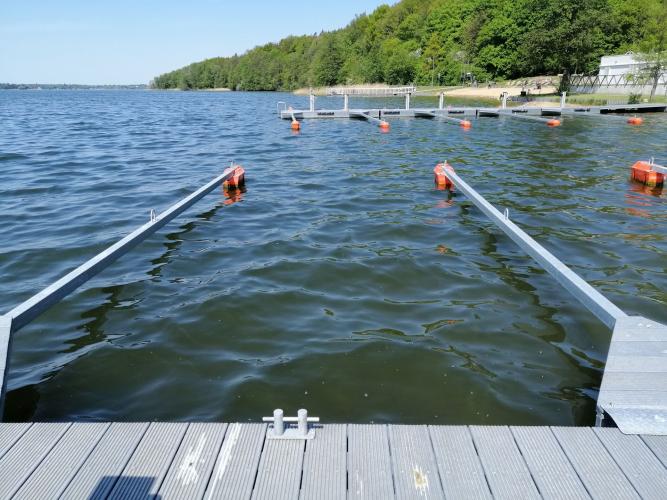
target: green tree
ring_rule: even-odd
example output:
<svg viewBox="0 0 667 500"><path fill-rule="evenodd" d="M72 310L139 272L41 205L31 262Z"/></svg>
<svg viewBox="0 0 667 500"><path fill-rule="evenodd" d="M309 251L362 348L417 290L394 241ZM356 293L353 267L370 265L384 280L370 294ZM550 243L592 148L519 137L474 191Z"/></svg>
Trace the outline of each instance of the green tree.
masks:
<svg viewBox="0 0 667 500"><path fill-rule="evenodd" d="M314 62L314 76L315 84L321 86L327 86L334 85L339 82L339 75L343 63L343 59L334 34L329 34L322 37L317 51L317 55Z"/></svg>
<svg viewBox="0 0 667 500"><path fill-rule="evenodd" d="M653 100L661 78L667 83L667 36L667 0L663 0L660 2L651 6L646 27L645 39L639 44L640 53L639 58L645 65L643 72L652 86L650 95L650 99Z"/></svg>
<svg viewBox="0 0 667 500"><path fill-rule="evenodd" d="M643 79L656 83L656 76L665 65L665 0L403 0L391 6L382 5L369 14L355 17L348 26L338 31L309 36L293 36L252 49L241 55L205 60L154 78L154 87L192 89L224 86L236 90L287 90L313 85L335 85L343 83L428 83L459 84L463 73L472 72L478 80L563 73L565 84L570 73L596 72L601 55L635 50L641 53L648 67Z"/></svg>

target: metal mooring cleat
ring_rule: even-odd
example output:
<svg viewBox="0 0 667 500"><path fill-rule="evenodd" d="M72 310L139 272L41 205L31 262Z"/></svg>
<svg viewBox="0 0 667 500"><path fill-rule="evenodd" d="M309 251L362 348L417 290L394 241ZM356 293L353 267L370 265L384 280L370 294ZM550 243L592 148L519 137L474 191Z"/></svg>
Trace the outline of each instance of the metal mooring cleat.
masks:
<svg viewBox="0 0 667 500"><path fill-rule="evenodd" d="M276 409L273 413L273 417L263 417L263 421L273 423L267 430L267 439L292 440L304 440L314 439L315 435L315 429L308 426L309 423L319 423L319 417L308 417L308 413L306 409L299 409L297 417L284 417L283 409ZM296 426L290 424L296 423Z"/></svg>

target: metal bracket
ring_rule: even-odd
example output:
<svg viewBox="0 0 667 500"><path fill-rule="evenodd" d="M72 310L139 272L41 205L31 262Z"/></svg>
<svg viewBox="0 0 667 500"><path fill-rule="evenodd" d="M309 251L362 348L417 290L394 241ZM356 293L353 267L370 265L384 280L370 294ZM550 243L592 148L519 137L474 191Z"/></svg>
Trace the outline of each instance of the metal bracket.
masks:
<svg viewBox="0 0 667 500"><path fill-rule="evenodd" d="M273 417L263 417L263 421L273 423L267 430L267 439L282 440L310 440L315 438L315 428L309 428L308 423L319 423L319 417L308 417L308 413L306 409L299 409L297 417L284 417L283 409L276 409L273 413ZM292 423L297 423L296 427L293 426Z"/></svg>
<svg viewBox="0 0 667 500"><path fill-rule="evenodd" d="M9 362L10 358L12 335L12 326L13 318L9 315L0 316L0 420L1 422L4 408L4 398L7 388Z"/></svg>

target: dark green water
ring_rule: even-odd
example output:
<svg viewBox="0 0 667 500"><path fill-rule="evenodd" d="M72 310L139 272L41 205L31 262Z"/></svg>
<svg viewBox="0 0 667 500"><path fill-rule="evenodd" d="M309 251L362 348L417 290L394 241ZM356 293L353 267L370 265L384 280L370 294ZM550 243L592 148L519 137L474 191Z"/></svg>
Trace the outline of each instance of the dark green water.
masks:
<svg viewBox="0 0 667 500"><path fill-rule="evenodd" d="M464 178L501 209L509 208L512 219L626 311L667 323L666 195L628 182L628 170L633 161L651 156L666 164L667 115L647 116L643 127L628 127L622 119L566 119L560 129L512 119L479 119L468 133L451 124L425 120L393 121L390 135L357 121L310 121L297 136L274 113L279 99L305 108L307 99L288 95L97 91L0 91L0 280L0 311L5 312L148 220L150 209L162 210L220 173L233 158L247 169L247 190L233 201L217 191L16 335L5 418L13 420L257 420L279 406L291 413L304 406L325 421L478 424L591 424L610 332L544 273L462 196L434 190L432 169L439 160L448 159ZM338 100L319 99L318 106L341 106Z"/></svg>

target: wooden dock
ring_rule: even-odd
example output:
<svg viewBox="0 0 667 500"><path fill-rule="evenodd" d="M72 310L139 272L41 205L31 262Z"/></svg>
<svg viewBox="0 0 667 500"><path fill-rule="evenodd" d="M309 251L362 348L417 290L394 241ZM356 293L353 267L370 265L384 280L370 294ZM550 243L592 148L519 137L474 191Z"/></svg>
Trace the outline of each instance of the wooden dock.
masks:
<svg viewBox="0 0 667 500"><path fill-rule="evenodd" d="M471 427L325 424L317 427L315 440L268 440L266 424L160 423L5 423L0 424L0 498L22 499L139 499L158 498L291 499L486 498L517 499L533 498L664 499L667 492L667 436L628 436L613 428L517 427Z"/></svg>

